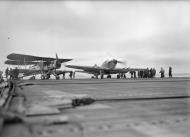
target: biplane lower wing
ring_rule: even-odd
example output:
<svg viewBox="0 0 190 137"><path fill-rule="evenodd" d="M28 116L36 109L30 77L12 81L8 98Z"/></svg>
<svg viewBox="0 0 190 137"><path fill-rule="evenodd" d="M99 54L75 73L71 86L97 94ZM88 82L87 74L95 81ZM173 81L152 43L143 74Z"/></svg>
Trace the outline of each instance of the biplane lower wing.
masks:
<svg viewBox="0 0 190 137"><path fill-rule="evenodd" d="M35 65L39 63L39 62L28 61L18 60L7 60L6 59L5 64L10 65Z"/></svg>
<svg viewBox="0 0 190 137"><path fill-rule="evenodd" d="M26 76L35 75L42 74L42 71L41 70L27 69L19 69L19 73L22 73L24 75L22 76ZM59 75L67 73L71 72L70 71L62 70L57 70L54 72L50 72L49 70L45 70L44 72L43 70L43 73L50 74L51 76L51 74L55 75Z"/></svg>

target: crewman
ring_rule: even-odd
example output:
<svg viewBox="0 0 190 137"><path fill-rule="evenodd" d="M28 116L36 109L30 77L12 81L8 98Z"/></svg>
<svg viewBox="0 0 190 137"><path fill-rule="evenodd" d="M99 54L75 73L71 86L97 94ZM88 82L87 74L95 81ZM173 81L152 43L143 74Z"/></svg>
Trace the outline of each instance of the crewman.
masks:
<svg viewBox="0 0 190 137"><path fill-rule="evenodd" d="M10 79L11 81L13 78L13 69L11 67L9 71Z"/></svg>
<svg viewBox="0 0 190 137"><path fill-rule="evenodd" d="M65 79L65 72L63 72L63 79Z"/></svg>
<svg viewBox="0 0 190 137"><path fill-rule="evenodd" d="M73 71L73 79L75 79L75 71Z"/></svg>
<svg viewBox="0 0 190 137"><path fill-rule="evenodd" d="M138 71L137 74L138 78L140 78L140 71Z"/></svg>
<svg viewBox="0 0 190 137"><path fill-rule="evenodd" d="M156 73L156 69L154 68L153 67L152 72L153 78L155 78Z"/></svg>
<svg viewBox="0 0 190 137"><path fill-rule="evenodd" d="M143 78L144 76L144 71L140 70L139 74L140 72L140 78Z"/></svg>
<svg viewBox="0 0 190 137"><path fill-rule="evenodd" d="M170 65L169 70L169 78L172 78L172 67Z"/></svg>
<svg viewBox="0 0 190 137"><path fill-rule="evenodd" d="M132 79L133 77L133 71L130 71L131 77Z"/></svg>
<svg viewBox="0 0 190 137"><path fill-rule="evenodd" d="M8 78L9 72L9 68L7 67L5 71L5 75L7 79Z"/></svg>
<svg viewBox="0 0 190 137"><path fill-rule="evenodd" d="M138 78L136 76L136 71L134 71L133 74L134 74L134 78Z"/></svg>
<svg viewBox="0 0 190 137"><path fill-rule="evenodd" d="M0 71L0 83L4 81L3 78L3 71Z"/></svg>
<svg viewBox="0 0 190 137"><path fill-rule="evenodd" d="M149 71L148 67L145 71L144 69L144 78L148 78Z"/></svg>
<svg viewBox="0 0 190 137"><path fill-rule="evenodd" d="M14 70L14 79L18 79L19 73L19 69L16 67Z"/></svg>
<svg viewBox="0 0 190 137"><path fill-rule="evenodd" d="M149 78L153 78L153 70L152 67L149 71Z"/></svg>
<svg viewBox="0 0 190 137"><path fill-rule="evenodd" d="M120 79L120 74L117 74L117 79Z"/></svg>
<svg viewBox="0 0 190 137"><path fill-rule="evenodd" d="M161 72L161 78L165 78L164 77L165 70L161 67L160 74Z"/></svg>
<svg viewBox="0 0 190 137"><path fill-rule="evenodd" d="M73 72L71 70L69 75L70 79L72 79Z"/></svg>

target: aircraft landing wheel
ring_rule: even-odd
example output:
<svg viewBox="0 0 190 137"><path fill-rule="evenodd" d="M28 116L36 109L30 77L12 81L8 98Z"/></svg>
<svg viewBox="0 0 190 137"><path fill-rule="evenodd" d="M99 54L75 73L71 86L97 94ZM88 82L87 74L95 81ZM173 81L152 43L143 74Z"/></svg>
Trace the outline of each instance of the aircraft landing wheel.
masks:
<svg viewBox="0 0 190 137"><path fill-rule="evenodd" d="M33 77L31 78L35 80L35 76L31 76Z"/></svg>
<svg viewBox="0 0 190 137"><path fill-rule="evenodd" d="M47 74L46 79L49 79L50 77L50 75L48 75Z"/></svg>
<svg viewBox="0 0 190 137"><path fill-rule="evenodd" d="M90 78L97 79L98 79L98 75L95 75Z"/></svg>
<svg viewBox="0 0 190 137"><path fill-rule="evenodd" d="M108 76L107 74L107 78L111 78L111 77L110 73Z"/></svg>
<svg viewBox="0 0 190 137"><path fill-rule="evenodd" d="M59 80L61 78L58 76L56 76L56 80Z"/></svg>
<svg viewBox="0 0 190 137"><path fill-rule="evenodd" d="M41 77L41 80L45 80L45 76L43 74Z"/></svg>

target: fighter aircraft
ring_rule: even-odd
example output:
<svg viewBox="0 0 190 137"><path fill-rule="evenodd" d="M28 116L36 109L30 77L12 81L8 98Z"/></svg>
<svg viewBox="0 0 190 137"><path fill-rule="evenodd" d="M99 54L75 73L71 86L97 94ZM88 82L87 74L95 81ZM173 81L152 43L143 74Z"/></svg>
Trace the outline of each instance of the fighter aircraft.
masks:
<svg viewBox="0 0 190 137"><path fill-rule="evenodd" d="M55 79L59 79L59 75L65 73L65 71L59 71L55 70L61 68L61 64L68 61L73 60L71 59L59 59L57 54L56 53L56 58L46 57L31 56L31 55L18 54L12 53L13 54L9 54L7 57L8 60L5 61L5 64L12 65L22 65L24 66L29 65L31 66L32 64L32 68L28 69L19 69L19 73L23 73L25 77L26 76L31 75L41 74L41 79L49 79L52 74L57 78Z"/></svg>
<svg viewBox="0 0 190 137"><path fill-rule="evenodd" d="M135 71L146 70L142 68L116 68L116 66L118 63L125 64L125 62L116 60L117 59L111 59L113 60L108 60L104 61L102 65L100 66L96 65L96 64L93 66L82 66L70 65L66 65L66 67L71 68L83 70L84 71L79 71L81 72L85 72L89 74L92 74L96 77L94 78L98 78L99 74L101 77L101 79L103 79L105 74L106 76L107 74L107 78L111 78L111 74L118 74L117 77L120 78L120 76L124 76L126 72L133 72Z"/></svg>

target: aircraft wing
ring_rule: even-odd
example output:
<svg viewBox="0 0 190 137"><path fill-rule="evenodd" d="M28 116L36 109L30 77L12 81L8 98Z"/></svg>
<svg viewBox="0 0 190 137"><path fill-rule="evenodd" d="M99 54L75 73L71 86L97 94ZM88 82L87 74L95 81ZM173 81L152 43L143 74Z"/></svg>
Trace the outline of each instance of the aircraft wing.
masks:
<svg viewBox="0 0 190 137"><path fill-rule="evenodd" d="M32 75L41 74L41 70L31 69L19 69L19 73L23 73L24 76L28 76Z"/></svg>
<svg viewBox="0 0 190 137"><path fill-rule="evenodd" d="M96 67L92 66L94 67L90 66L80 66L70 65L66 65L66 67L77 69L83 70L83 71L88 73L91 74L99 74L100 72L105 73L113 74L120 73L126 73L130 70L126 69L109 69L100 67Z"/></svg>
<svg viewBox="0 0 190 137"><path fill-rule="evenodd" d="M143 71L147 69L148 68L128 68L130 72L131 71Z"/></svg>
<svg viewBox="0 0 190 137"><path fill-rule="evenodd" d="M72 71L62 70L56 70L55 74L56 73L58 75L60 75L64 73L68 73Z"/></svg>
<svg viewBox="0 0 190 137"><path fill-rule="evenodd" d="M13 54L10 54L6 57L11 60L15 60L24 61L22 62L27 61L44 61L49 62L55 60L56 60L56 58L46 57L42 57L29 55L21 54L11 53ZM71 60L73 59L58 59L61 63L66 62Z"/></svg>
<svg viewBox="0 0 190 137"><path fill-rule="evenodd" d="M112 69L106 70L104 70L109 72L107 73L113 74L122 73L126 73L130 71L128 68L115 68L117 69Z"/></svg>
<svg viewBox="0 0 190 137"><path fill-rule="evenodd" d="M38 62L29 61L17 60L7 60L3 63L10 65L36 65Z"/></svg>
<svg viewBox="0 0 190 137"><path fill-rule="evenodd" d="M103 72L101 73L110 74L125 73L127 73L131 71L135 71L146 70L143 68L123 68L109 69L100 67L84 66L67 65L66 65L66 67L71 68L83 70L83 71L88 73L91 74L99 74L101 70Z"/></svg>
<svg viewBox="0 0 190 137"><path fill-rule="evenodd" d="M110 74L114 74L123 73L127 73L133 71L135 71L146 70L142 68L116 68L114 69L103 69L104 72Z"/></svg>
<svg viewBox="0 0 190 137"><path fill-rule="evenodd" d="M70 65L66 65L66 67L71 68L83 70L89 73L95 74L93 73L100 73L98 72L105 70L103 68L99 67L85 66L80 66Z"/></svg>

